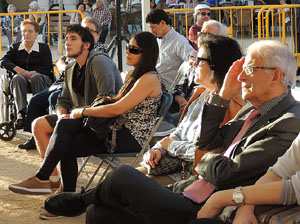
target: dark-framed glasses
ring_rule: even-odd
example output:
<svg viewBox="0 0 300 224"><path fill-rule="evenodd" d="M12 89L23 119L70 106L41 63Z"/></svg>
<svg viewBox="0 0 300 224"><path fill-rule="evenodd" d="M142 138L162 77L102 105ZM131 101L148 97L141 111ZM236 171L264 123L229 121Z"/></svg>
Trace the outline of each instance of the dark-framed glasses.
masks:
<svg viewBox="0 0 300 224"><path fill-rule="evenodd" d="M210 18L211 14L210 12L198 12L197 15L201 14L203 16L209 16Z"/></svg>
<svg viewBox="0 0 300 224"><path fill-rule="evenodd" d="M95 30L93 30L87 27L85 27L89 32L93 33L97 33L97 34L99 33Z"/></svg>
<svg viewBox="0 0 300 224"><path fill-rule="evenodd" d="M247 66L243 68L243 69L248 76L252 74L253 74L255 68L256 69L262 69L275 70L276 68L271 67L267 67L253 66Z"/></svg>
<svg viewBox="0 0 300 224"><path fill-rule="evenodd" d="M126 46L126 50L128 50L131 54L135 54L135 55L139 54L143 52L143 50L135 46L128 44Z"/></svg>
<svg viewBox="0 0 300 224"><path fill-rule="evenodd" d="M201 57L197 57L196 60L197 67L201 62L201 64L206 61L207 62L210 64L211 62L209 59Z"/></svg>

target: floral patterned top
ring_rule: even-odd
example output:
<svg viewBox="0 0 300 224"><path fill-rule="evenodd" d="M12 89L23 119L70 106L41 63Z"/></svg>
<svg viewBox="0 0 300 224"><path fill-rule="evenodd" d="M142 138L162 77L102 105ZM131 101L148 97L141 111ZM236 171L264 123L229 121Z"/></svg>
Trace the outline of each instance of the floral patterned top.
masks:
<svg viewBox="0 0 300 224"><path fill-rule="evenodd" d="M123 115L125 119L125 127L129 129L132 135L137 141L140 145L142 147L145 143L155 125L155 122L157 114L158 109L160 105L162 93L161 95L155 98L146 97L144 100L134 107L132 108ZM152 74L156 74L160 81L160 79L159 75L155 72L151 72Z"/></svg>

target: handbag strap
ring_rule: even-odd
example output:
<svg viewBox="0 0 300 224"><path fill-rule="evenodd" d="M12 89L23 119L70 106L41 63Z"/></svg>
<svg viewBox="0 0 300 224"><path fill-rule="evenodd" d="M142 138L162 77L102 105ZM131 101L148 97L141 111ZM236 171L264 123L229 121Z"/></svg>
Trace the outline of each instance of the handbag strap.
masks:
<svg viewBox="0 0 300 224"><path fill-rule="evenodd" d="M111 127L111 141L107 140L108 144L109 142L110 147L108 147L108 152L110 153L114 153L117 145L116 140L117 135L117 131L119 131L122 127L124 125L125 121L126 120L124 116L120 115Z"/></svg>

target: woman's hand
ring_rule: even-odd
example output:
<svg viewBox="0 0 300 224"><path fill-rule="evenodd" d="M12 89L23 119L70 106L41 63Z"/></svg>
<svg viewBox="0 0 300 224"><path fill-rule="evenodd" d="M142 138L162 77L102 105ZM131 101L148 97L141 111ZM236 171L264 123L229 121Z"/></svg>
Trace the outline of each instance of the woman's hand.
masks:
<svg viewBox="0 0 300 224"><path fill-rule="evenodd" d="M83 114L82 114L85 108L76 108L78 109L73 109L71 113L71 118L79 118L83 117Z"/></svg>
<svg viewBox="0 0 300 224"><path fill-rule="evenodd" d="M242 57L242 58L234 62L230 68L226 75L219 95L223 98L227 100L230 100L236 96L241 92L241 83L238 79L239 74L243 71L243 66L245 59L245 57Z"/></svg>
<svg viewBox="0 0 300 224"><path fill-rule="evenodd" d="M158 164L158 163L162 156L161 151L159 149L155 149L153 150L151 149L149 150L144 154L143 159L145 163L150 165L154 170L156 164L157 166Z"/></svg>

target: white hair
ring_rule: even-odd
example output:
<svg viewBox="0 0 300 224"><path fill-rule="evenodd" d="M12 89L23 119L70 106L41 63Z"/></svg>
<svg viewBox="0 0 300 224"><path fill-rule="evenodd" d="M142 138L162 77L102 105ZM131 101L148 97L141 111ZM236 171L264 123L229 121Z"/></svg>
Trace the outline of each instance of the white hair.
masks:
<svg viewBox="0 0 300 224"><path fill-rule="evenodd" d="M37 1L32 1L29 5L30 8L37 9L39 8L39 5Z"/></svg>
<svg viewBox="0 0 300 224"><path fill-rule="evenodd" d="M283 78L282 83L287 90L293 87L295 83L295 79L297 71L298 66L296 58L293 55L290 49L285 45L284 45L278 41L272 40L263 40L254 43L250 45L246 51L246 53L250 55L253 54L258 57L262 58L265 67L273 67L280 68L283 73Z"/></svg>
<svg viewBox="0 0 300 224"><path fill-rule="evenodd" d="M217 34L215 35L218 35L228 37L228 32L227 27L223 24L215 20L209 20L203 23L203 25L202 30L204 27L213 26L217 28Z"/></svg>
<svg viewBox="0 0 300 224"><path fill-rule="evenodd" d="M15 8L16 10L16 6L13 4L9 4L7 8L7 10L8 14L11 8Z"/></svg>

